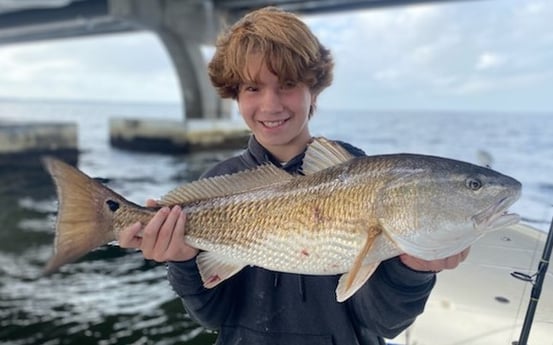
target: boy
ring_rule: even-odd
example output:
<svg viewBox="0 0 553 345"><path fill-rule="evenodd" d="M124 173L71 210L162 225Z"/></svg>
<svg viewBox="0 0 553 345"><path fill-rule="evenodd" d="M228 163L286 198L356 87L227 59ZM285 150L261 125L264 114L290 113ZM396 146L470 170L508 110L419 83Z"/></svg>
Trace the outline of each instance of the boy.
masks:
<svg viewBox="0 0 553 345"><path fill-rule="evenodd" d="M383 262L365 285L344 303L337 303L335 293L339 276L311 276L273 272L256 267L247 267L231 278L212 289L204 289L195 261L198 250L187 245L184 241L186 229L186 215L176 206L171 209L163 207L147 225L135 224L120 235L121 247L140 248L146 258L168 262L168 278L175 291L181 298L190 316L205 327L219 330L217 344L384 344L383 337L392 338L409 326L422 311L435 281L435 272L456 267L468 255L468 249L457 255L442 260L426 261L404 255ZM252 132L248 147L242 154L220 163L206 173L204 177L233 173L269 162L291 173L298 173L306 147L311 138L307 123L314 112L317 98L321 91L331 84L333 63L329 50L323 47L305 24L295 15L273 8L265 8L247 14L218 39L215 54L208 67L211 80L222 97L235 99L244 120ZM356 157L364 154L361 150L345 143L339 143ZM136 236L143 227L143 238Z"/></svg>

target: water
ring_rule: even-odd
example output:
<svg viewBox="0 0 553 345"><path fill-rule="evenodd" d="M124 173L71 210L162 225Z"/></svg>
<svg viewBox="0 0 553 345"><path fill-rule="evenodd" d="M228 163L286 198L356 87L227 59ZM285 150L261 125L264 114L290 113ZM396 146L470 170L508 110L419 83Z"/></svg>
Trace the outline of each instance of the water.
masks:
<svg viewBox="0 0 553 345"><path fill-rule="evenodd" d="M214 337L189 319L165 278L165 266L144 260L140 253L111 246L99 249L77 263L63 267L61 271L51 276L37 279L43 264L51 256L56 198L50 181L29 173L3 176L0 186L0 314L0 342L6 344L212 344ZM358 112L321 110L311 122L312 134L340 139L356 144L370 154L404 152L431 154L475 162L479 151L485 151L492 156L494 168L520 180L524 187L522 199L512 209L523 215L525 221L546 232L552 213L553 181L553 117L542 114L528 114L393 112ZM142 203L148 198L157 198L180 183L195 179L211 165L236 153L232 151L207 152L188 155L167 155L132 153L111 148L108 143L108 121L110 116L126 116L171 119L181 119L180 106L159 104L120 104L0 101L0 120L75 121L79 124L80 168L88 174L109 179L109 186L135 202Z"/></svg>

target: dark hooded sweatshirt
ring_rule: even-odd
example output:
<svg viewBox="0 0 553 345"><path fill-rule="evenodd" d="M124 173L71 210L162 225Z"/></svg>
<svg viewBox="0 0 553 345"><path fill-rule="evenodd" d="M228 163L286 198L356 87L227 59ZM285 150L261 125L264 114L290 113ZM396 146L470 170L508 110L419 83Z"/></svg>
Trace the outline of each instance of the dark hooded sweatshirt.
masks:
<svg viewBox="0 0 553 345"><path fill-rule="evenodd" d="M379 345L384 344L383 337L393 338L411 324L422 311L435 282L435 274L413 271L401 263L397 257L382 262L371 278L353 296L342 303L337 302L335 291L340 275L323 276L303 275L274 272L257 267L247 266L237 274L212 289L204 288L194 259L188 261L168 263L168 278L174 290L182 299L185 308L193 319L203 326L218 331L217 344L312 345L347 345L362 344ZM291 173L298 173L304 154L300 154L283 166L264 148L252 136L245 151L240 155L221 162L203 175L209 177L237 172L270 162ZM348 144L338 142L354 156L364 155L363 151Z"/></svg>

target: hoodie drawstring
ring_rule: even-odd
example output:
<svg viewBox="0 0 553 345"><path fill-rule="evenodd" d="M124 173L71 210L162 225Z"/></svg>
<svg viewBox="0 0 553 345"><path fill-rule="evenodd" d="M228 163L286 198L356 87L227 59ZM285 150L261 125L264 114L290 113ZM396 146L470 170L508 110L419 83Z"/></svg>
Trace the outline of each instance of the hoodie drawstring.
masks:
<svg viewBox="0 0 553 345"><path fill-rule="evenodd" d="M305 291L305 286L304 277L301 275L297 275L298 283L298 292L300 297L302 301L305 301L306 296ZM274 276L273 285L276 289L279 286L281 273L279 272L274 272Z"/></svg>

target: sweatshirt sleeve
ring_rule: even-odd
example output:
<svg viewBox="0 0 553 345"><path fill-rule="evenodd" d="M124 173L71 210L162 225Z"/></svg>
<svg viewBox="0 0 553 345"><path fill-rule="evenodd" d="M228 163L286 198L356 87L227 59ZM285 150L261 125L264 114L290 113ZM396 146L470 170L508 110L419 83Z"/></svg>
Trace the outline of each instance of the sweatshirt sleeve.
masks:
<svg viewBox="0 0 553 345"><path fill-rule="evenodd" d="M347 303L359 328L360 336L364 333L375 334L388 338L392 338L396 336L413 323L417 316L423 312L426 302L435 283L436 277L435 273L417 272L407 267L396 257L382 262L371 278Z"/></svg>
<svg viewBox="0 0 553 345"><path fill-rule="evenodd" d="M204 288L196 263L195 259L181 262L170 262L166 265L168 270L167 277L173 289L182 300L184 307L191 317L203 326L210 329L218 329L222 323L229 307L229 303L220 303L228 284L222 284L210 289Z"/></svg>

